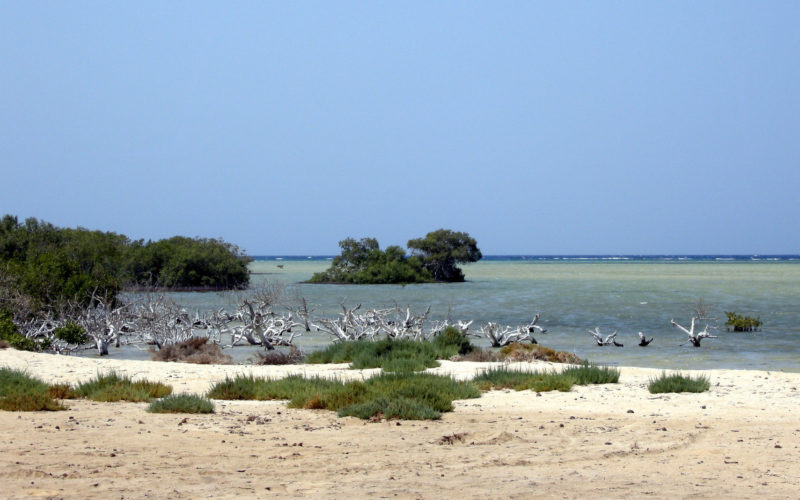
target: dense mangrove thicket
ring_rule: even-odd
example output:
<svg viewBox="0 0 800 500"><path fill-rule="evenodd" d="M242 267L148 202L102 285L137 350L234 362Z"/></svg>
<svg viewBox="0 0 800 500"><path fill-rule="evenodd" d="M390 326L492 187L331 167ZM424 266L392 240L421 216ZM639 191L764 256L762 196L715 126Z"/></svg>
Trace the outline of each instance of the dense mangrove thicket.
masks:
<svg viewBox="0 0 800 500"><path fill-rule="evenodd" d="M250 281L247 266L249 259L235 246L220 240L178 237L157 241L132 241L124 235L81 228L61 228L31 217L20 223L16 216L6 215L0 221L0 306L12 309L21 304L10 304L11 299L25 301L28 309L37 310L45 307L55 309L71 304L87 305L96 300L112 301L124 287L161 287L170 288L191 287L229 289L246 287Z"/></svg>

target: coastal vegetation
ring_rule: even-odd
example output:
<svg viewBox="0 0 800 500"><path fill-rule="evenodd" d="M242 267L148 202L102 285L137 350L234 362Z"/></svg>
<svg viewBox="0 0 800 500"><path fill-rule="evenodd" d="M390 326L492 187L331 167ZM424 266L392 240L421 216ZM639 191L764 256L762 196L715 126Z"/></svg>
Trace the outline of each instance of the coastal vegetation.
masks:
<svg viewBox="0 0 800 500"><path fill-rule="evenodd" d="M475 239L465 232L457 232L446 229L440 229L429 233L423 238L409 240L407 244L413 255L421 258L425 267L432 275L436 282L463 282L465 278L463 273L457 264L476 262L482 258L482 254L478 247Z"/></svg>
<svg viewBox="0 0 800 500"><path fill-rule="evenodd" d="M224 353L218 344L210 342L208 337L192 337L184 341L173 344L166 345L157 350L152 350L152 355L151 359L154 361L173 362L181 362L199 364L233 364L232 357Z"/></svg>
<svg viewBox="0 0 800 500"><path fill-rule="evenodd" d="M381 374L362 381L344 381L295 376L274 380L244 376L224 380L215 385L207 395L212 399L289 400L288 407L293 408L322 409L337 411L340 416L354 416L364 419L376 418L425 419L439 419L442 412L453 411L452 401L458 399L478 398L481 394L471 382L460 382L445 376L417 373Z"/></svg>
<svg viewBox="0 0 800 500"><path fill-rule="evenodd" d="M740 315L735 312L725 312L727 319L725 324L727 331L742 332L751 332L759 330L762 324L761 318L756 318Z"/></svg>
<svg viewBox="0 0 800 500"><path fill-rule="evenodd" d="M16 216L6 215L0 219L0 284L4 290L0 298L0 307L25 306L31 313L44 309L54 311L76 305L89 306L101 301L114 302L119 292L125 288L145 287L219 289L245 288L249 282L248 264L250 260L237 246L215 239L175 237L158 241L130 240L126 236L111 232L94 231L82 228L60 228L32 217L20 222Z"/></svg>
<svg viewBox="0 0 800 500"><path fill-rule="evenodd" d="M339 242L341 253L333 259L331 266L325 271L313 274L310 283L365 284L391 284L424 283L433 282L433 276L424 268L422 260L417 257L407 257L404 250L398 246L389 246L385 250L381 250L376 239L372 238L363 238L357 241L351 237Z"/></svg>
<svg viewBox="0 0 800 500"><path fill-rule="evenodd" d="M213 402L201 396L190 394L181 394L179 395L170 395L154 401L149 404L147 411L151 413L178 413L205 414L214 413L215 409Z"/></svg>
<svg viewBox="0 0 800 500"><path fill-rule="evenodd" d="M490 368L475 378L474 381L480 389L484 391L494 389L532 390L536 392L542 392L554 390L564 392L570 391L573 385L584 385L618 383L620 374L619 370L615 368L598 366L587 363L581 365L569 367L561 371L538 370L530 371L511 370L506 367Z"/></svg>
<svg viewBox="0 0 800 500"><path fill-rule="evenodd" d="M275 380L242 375L219 382L208 393L208 398L230 400L288 400L289 408L325 409L337 412L339 416L353 416L363 419L440 419L441 413L453 410L452 400L478 398L482 391L507 388L540 392L556 390L566 392L576 385L618 383L619 370L586 364L562 371L514 371L505 367L488 369L470 381L457 381L447 376L405 371L401 373L382 373L362 381L344 381L295 375Z"/></svg>
<svg viewBox="0 0 800 500"><path fill-rule="evenodd" d="M0 366L0 410L9 411L49 411L66 410L64 406L54 400L50 393L50 387L38 379L29 375L23 371L8 368Z"/></svg>
<svg viewBox="0 0 800 500"><path fill-rule="evenodd" d="M306 358L306 362L311 364L326 363L342 363L349 362L352 369L380 368L388 372L413 372L439 366L438 359L449 359L459 354L467 354L474 348L467 337L455 327L447 327L430 341L422 340L386 338L379 340L364 340L334 343L322 350L310 353Z"/></svg>
<svg viewBox="0 0 800 500"><path fill-rule="evenodd" d="M696 377L688 376L678 373L670 375L663 373L658 377L649 381L648 388L649 392L653 394L666 393L678 393L685 392L698 393L707 391L710 387L710 383L708 379L704 374Z"/></svg>
<svg viewBox="0 0 800 500"><path fill-rule="evenodd" d="M130 377L121 375L114 372L110 372L106 374L98 374L94 378L80 384L75 389L75 393L78 397L100 402L114 402L118 401L141 402L146 402L169 395L172 391L172 387L159 382L153 382L145 380L133 381Z"/></svg>
<svg viewBox="0 0 800 500"><path fill-rule="evenodd" d="M390 246L381 251L376 238L363 238L359 240L347 238L339 242L341 254L334 258L328 270L313 275L310 282L315 283L360 284L396 284L438 282L464 282L464 274L456 264L478 261L482 256L475 240L466 233L442 229L428 233L425 237L409 240L407 246L412 251L412 256L407 256L404 249L398 246Z"/></svg>
<svg viewBox="0 0 800 500"><path fill-rule="evenodd" d="M178 237L157 241L130 241L126 236L115 233L58 227L31 217L21 223L16 216L6 215L0 219L0 341L22 350L64 352L95 341L101 353L107 352L107 339L99 337L112 336L118 344L120 333L105 315L123 311L118 295L125 289L157 288L176 289L239 289L249 285L248 259L238 247L220 240Z"/></svg>

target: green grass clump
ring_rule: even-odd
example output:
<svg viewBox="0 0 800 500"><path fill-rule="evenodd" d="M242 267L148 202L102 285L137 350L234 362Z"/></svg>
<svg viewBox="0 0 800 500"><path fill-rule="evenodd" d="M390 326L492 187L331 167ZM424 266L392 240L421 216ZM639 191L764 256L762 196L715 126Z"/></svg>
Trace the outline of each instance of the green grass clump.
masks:
<svg viewBox="0 0 800 500"><path fill-rule="evenodd" d="M685 392L698 393L707 391L710 387L709 379L704 374L697 377L685 376L680 373L669 375L662 373L658 378L650 380L648 387L649 392L653 394L666 393L678 393Z"/></svg>
<svg viewBox="0 0 800 500"><path fill-rule="evenodd" d="M447 326L443 331L434 337L432 341L440 350L444 351L455 350L454 355L466 355L473 351L476 348L471 343L466 335L457 328L453 326Z"/></svg>
<svg viewBox="0 0 800 500"><path fill-rule="evenodd" d="M756 318L740 315L735 312L725 312L727 317L726 326L727 331L742 332L751 332L758 331L763 324L760 318Z"/></svg>
<svg viewBox="0 0 800 500"><path fill-rule="evenodd" d="M453 356L466 347L456 339L448 337L443 340L425 341L417 341L409 339L386 339L375 341L364 340L348 342L339 342L332 344L323 350L310 353L305 361L312 364L337 363L351 362L350 368L357 369L381 368L385 371L396 372L404 372L421 371L425 369L439 366L437 359L447 359Z"/></svg>
<svg viewBox="0 0 800 500"><path fill-rule="evenodd" d="M293 408L324 409L338 412L342 416L351 415L366 419L378 416L388 419L396 418L409 419L438 419L442 412L453 411L452 400L480 397L478 389L472 383L456 381L449 377L419 373L386 373L361 381L343 381L292 376L283 379L269 380L244 375L218 383L208 392L208 397L216 399L289 399L288 406Z"/></svg>
<svg viewBox="0 0 800 500"><path fill-rule="evenodd" d="M581 365L564 369L561 373L567 376L573 377L578 385L602 384L613 383L618 383L620 375L619 369L614 368L594 365L586 362Z"/></svg>
<svg viewBox="0 0 800 500"><path fill-rule="evenodd" d="M380 397L364 403L355 404L341 409L337 412L340 417L351 416L363 419L377 419L381 418L409 420L438 420L441 416L441 412L437 411L426 405L412 399L399 397Z"/></svg>
<svg viewBox="0 0 800 500"><path fill-rule="evenodd" d="M518 391L525 390L532 390L538 392L545 392L555 390L567 393L576 382L574 377L555 372L547 371L516 371L501 367L488 369L476 377L474 381L480 390L485 391L496 389L510 388Z"/></svg>
<svg viewBox="0 0 800 500"><path fill-rule="evenodd" d="M43 382L28 375L23 371L6 368L0 368L0 410L11 411L46 411L65 410L63 406L52 398L49 393L49 386Z"/></svg>
<svg viewBox="0 0 800 500"><path fill-rule="evenodd" d="M81 384L74 391L81 397L100 402L114 402L123 400L133 402L149 402L155 398L160 398L171 394L173 388L159 382L141 381L133 381L130 377L117 375L114 371L104 375L98 374L95 378Z"/></svg>
<svg viewBox="0 0 800 500"><path fill-rule="evenodd" d="M183 394L179 395L171 395L151 402L147 409L148 412L155 413L188 413L201 414L214 413L214 404L207 399L196 395Z"/></svg>

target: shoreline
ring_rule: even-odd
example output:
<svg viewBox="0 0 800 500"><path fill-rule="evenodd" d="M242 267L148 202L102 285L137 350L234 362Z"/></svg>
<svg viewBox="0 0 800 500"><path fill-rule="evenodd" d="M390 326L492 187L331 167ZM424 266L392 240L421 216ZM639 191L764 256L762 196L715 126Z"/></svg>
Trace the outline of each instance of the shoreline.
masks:
<svg viewBox="0 0 800 500"><path fill-rule="evenodd" d="M649 394L646 382L665 370L620 366L620 384L575 387L571 392L491 391L474 400L455 401L455 409L438 421L393 421L372 423L322 410L287 409L284 401L216 401L215 415L161 415L145 413L146 404L66 401L69 411L28 413L0 412L0 471L13 497L159 497L186 498L202 495L222 498L277 496L327 498L390 496L412 498L466 497L631 497L795 497L800 487L797 408L800 401L800 373L747 370L681 370L688 374L707 374L712 390L699 394ZM201 393L227 375L284 376L289 373L354 378L369 376L374 370L348 370L345 365L298 365L276 366L209 365L87 358L22 352L0 349L0 365L23 369L47 382L77 382L108 370L167 383L177 392ZM446 361L431 371L466 378L490 364ZM511 366L550 367L549 363L515 363Z"/></svg>

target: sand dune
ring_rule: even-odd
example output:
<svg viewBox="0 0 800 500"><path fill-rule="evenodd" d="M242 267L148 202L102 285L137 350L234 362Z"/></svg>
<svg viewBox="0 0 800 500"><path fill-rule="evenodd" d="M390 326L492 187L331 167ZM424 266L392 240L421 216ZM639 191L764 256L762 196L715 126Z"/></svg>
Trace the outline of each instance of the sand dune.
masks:
<svg viewBox="0 0 800 500"><path fill-rule="evenodd" d="M488 392L479 399L456 402L456 409L438 421L370 423L317 410L290 410L281 402L218 402L214 416L146 414L144 404L66 401L69 411L49 413L0 412L0 473L3 498L245 498L268 497L362 498L371 497L432 498L630 497L797 498L800 487L800 374L725 370L707 371L713 387L705 394L650 395L645 386L660 371L622 367L620 384L574 388L570 393ZM240 373L270 376L300 373L359 378L372 371L348 371L344 365L275 367L211 366L55 356L6 350L0 350L0 366L20 367L48 382L77 382L109 370L171 384L177 392L204 393L215 381ZM436 371L467 379L486 364L444 362Z"/></svg>

